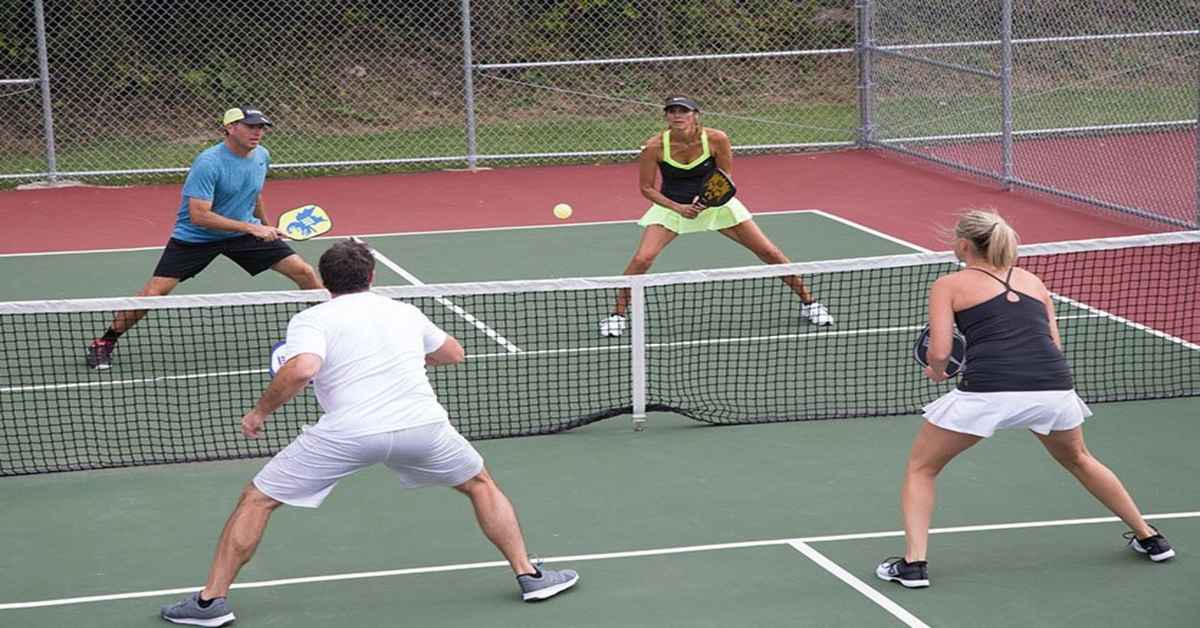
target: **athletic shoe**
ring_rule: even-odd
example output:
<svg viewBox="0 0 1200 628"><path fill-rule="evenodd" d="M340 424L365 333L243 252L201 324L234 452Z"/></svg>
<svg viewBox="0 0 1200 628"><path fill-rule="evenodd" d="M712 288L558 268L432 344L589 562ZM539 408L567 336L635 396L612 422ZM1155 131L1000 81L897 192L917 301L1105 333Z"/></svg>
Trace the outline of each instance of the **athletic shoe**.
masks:
<svg viewBox="0 0 1200 628"><path fill-rule="evenodd" d="M908 588L921 588L930 586L926 561L915 561L910 563L901 557L891 557L879 564L876 570L877 577L883 580L897 582Z"/></svg>
<svg viewBox="0 0 1200 628"><path fill-rule="evenodd" d="M575 571L567 569L561 570L542 569L540 562L534 567L539 570L537 575L520 575L516 577L522 592L523 601L529 602L547 599L574 586L579 580L579 575Z"/></svg>
<svg viewBox="0 0 1200 628"><path fill-rule="evenodd" d="M173 623L209 627L223 626L234 621L235 616L229 607L225 597L214 598L206 609L199 605L199 591L190 596L171 605L166 605L161 608L161 617L165 620Z"/></svg>
<svg viewBox="0 0 1200 628"><path fill-rule="evenodd" d="M802 315L810 322L815 325L822 326L829 326L833 325L834 321L833 317L829 314L828 309L823 305L817 302L802 305L801 310Z"/></svg>
<svg viewBox="0 0 1200 628"><path fill-rule="evenodd" d="M1175 556L1175 552L1167 540L1157 529L1152 527L1156 531L1154 535L1145 539L1138 539L1133 531L1124 533L1123 537L1127 539L1129 547L1138 553L1145 554L1154 562L1160 562L1168 560Z"/></svg>
<svg viewBox="0 0 1200 628"><path fill-rule="evenodd" d="M107 369L111 368L111 355L115 348L116 342L100 338L92 341L87 350L85 362L89 368L98 369Z"/></svg>
<svg viewBox="0 0 1200 628"><path fill-rule="evenodd" d="M599 323L599 332L602 337L615 337L623 335L627 327L627 320L625 316L618 314L614 314Z"/></svg>

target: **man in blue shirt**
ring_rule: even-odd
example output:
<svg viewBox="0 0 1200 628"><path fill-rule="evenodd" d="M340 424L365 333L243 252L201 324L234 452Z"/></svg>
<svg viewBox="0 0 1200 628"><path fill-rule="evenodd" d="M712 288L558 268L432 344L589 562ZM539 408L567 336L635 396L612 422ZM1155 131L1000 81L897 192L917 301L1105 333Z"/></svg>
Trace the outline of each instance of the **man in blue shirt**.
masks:
<svg viewBox="0 0 1200 628"><path fill-rule="evenodd" d="M266 220L261 194L270 161L269 151L259 143L271 122L258 109L244 107L227 110L223 118L225 140L201 152L195 159L184 183L181 202L173 231L153 274L138 296L159 296L169 294L179 283L196 275L219 255L225 255L253 276L270 268L288 277L302 289L316 289L323 287L313 268L280 239L286 235ZM87 349L86 364L93 369L108 369L118 339L145 315L146 310L131 310L118 313L102 337L95 339Z"/></svg>

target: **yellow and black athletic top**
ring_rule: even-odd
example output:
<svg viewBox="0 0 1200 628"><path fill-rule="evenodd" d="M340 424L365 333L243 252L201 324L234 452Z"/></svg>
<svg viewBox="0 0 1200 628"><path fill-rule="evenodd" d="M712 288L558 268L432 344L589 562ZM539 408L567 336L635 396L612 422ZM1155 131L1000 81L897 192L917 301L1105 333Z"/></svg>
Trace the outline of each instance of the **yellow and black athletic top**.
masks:
<svg viewBox="0 0 1200 628"><path fill-rule="evenodd" d="M707 133L701 129L702 152L696 159L685 165L672 159L670 153L670 129L662 133L662 160L658 163L662 178L661 193L668 198L678 203L690 203L700 194L703 180L712 171L716 168L715 160L711 153Z"/></svg>

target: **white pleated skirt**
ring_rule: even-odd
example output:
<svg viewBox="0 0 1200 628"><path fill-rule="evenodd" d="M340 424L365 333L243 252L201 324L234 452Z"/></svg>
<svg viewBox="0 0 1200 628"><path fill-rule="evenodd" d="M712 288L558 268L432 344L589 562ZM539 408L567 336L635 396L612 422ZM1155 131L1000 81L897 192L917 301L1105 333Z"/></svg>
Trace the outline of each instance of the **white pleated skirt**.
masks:
<svg viewBox="0 0 1200 628"><path fill-rule="evenodd" d="M979 393L959 391L955 389L924 407L924 417L934 425L952 431L983 437L992 436L996 430L1024 428L1042 435L1076 428L1093 414L1074 390L1032 391Z"/></svg>

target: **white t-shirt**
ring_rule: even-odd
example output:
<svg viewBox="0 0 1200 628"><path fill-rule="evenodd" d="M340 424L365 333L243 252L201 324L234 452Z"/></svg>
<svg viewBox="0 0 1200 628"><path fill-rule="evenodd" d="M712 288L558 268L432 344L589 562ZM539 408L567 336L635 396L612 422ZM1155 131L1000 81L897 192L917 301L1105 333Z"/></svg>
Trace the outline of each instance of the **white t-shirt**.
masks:
<svg viewBox="0 0 1200 628"><path fill-rule="evenodd" d="M435 325L416 307L367 292L339 296L296 314L289 323L286 344L289 357L310 353L322 357L323 363L314 380L316 396L325 413L313 429L326 437L348 438L397 430L449 420L447 413L438 401L426 374L425 355L441 347L448 335Z"/></svg>

